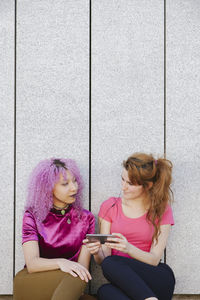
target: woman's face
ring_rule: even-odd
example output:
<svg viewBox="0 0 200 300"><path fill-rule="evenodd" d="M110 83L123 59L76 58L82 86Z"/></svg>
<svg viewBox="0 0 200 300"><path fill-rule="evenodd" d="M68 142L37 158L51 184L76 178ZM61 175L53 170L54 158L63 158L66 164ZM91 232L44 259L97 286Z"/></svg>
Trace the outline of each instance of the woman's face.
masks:
<svg viewBox="0 0 200 300"><path fill-rule="evenodd" d="M67 204L71 204L75 202L78 189L78 185L76 180L73 174L68 170L66 170L66 178L65 180L62 174L60 174L60 178L58 182L54 185L53 192L53 204L61 208L65 207Z"/></svg>
<svg viewBox="0 0 200 300"><path fill-rule="evenodd" d="M144 196L144 189L142 185L133 185L130 181L128 175L128 173L126 169L123 169L122 174L122 186L123 198L126 200L131 200L139 198Z"/></svg>

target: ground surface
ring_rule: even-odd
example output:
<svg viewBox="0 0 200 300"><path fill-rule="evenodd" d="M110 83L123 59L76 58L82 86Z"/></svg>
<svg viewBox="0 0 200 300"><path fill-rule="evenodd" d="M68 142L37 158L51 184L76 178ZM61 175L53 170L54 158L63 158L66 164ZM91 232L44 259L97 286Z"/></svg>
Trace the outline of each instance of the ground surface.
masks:
<svg viewBox="0 0 200 300"><path fill-rule="evenodd" d="M173 297L173 300L200 300L200 295L177 295ZM4 296L6 295L2 296L4 295L0 296L0 300L13 300L13 297L11 296Z"/></svg>

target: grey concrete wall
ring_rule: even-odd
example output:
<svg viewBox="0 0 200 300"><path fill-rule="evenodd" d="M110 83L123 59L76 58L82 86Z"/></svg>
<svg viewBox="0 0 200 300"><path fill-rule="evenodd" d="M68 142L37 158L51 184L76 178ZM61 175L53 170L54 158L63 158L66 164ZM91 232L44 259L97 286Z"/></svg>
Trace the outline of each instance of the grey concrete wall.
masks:
<svg viewBox="0 0 200 300"><path fill-rule="evenodd" d="M93 65L92 100L92 211L97 215L100 204L110 196L119 196L121 185L121 163L127 156L136 151L144 151L163 154L164 146L164 109L163 66L164 62L163 27L163 6L161 1L135 1L95 0L93 4L93 14L92 59ZM95 292L96 288L103 282L100 267L93 265L94 280L92 284L92 291Z"/></svg>
<svg viewBox="0 0 200 300"><path fill-rule="evenodd" d="M31 170L41 159L54 156L72 157L77 161L85 181L84 206L89 208L89 148L91 147L92 162L91 169L91 203L92 211L96 216L101 202L111 196L119 196L120 190L121 162L131 153L137 151L151 152L158 156L164 153L164 0L92 0L92 58L91 145L89 145L89 1L85 0L32 1L26 0L17 0L17 76L16 139L14 140L14 4L11 0L0 2L0 86L0 106L1 142L0 146L1 172L1 202L5 212L0 220L1 244L0 274L3 279L0 284L0 294L12 294L13 246L15 242L15 268L16 272L23 267L24 262L21 245L21 225L27 180ZM167 155L174 163L174 181L173 186L175 194L174 212L176 225L173 229L167 251L167 262L174 268L177 279L176 294L198 294L200 277L197 234L199 227L198 212L199 190L198 186L199 170L199 97L199 37L200 25L198 0L169 0L167 4L167 62L166 66L167 78ZM14 142L16 146L16 223L13 222ZM93 264L93 281L91 285L92 293L103 282L100 269ZM15 241L12 234L14 225L16 230Z"/></svg>
<svg viewBox="0 0 200 300"><path fill-rule="evenodd" d="M1 127L0 134L1 138L0 147L0 164L1 168L0 175L0 186L1 194L0 199L1 207L0 230L1 243L0 250L0 274L1 278L0 283L0 293L12 293L13 262L13 200L14 164L13 165L14 158L14 3L10 0L5 1L0 1L0 129Z"/></svg>
<svg viewBox="0 0 200 300"><path fill-rule="evenodd" d="M76 160L84 177L85 185L84 204L87 209L89 204L88 195L88 153L89 149L88 142L89 137L88 128L89 109L88 102L89 77L88 72L89 49L88 32L89 25L88 12L88 1L67 1L63 0L55 1L31 1L19 0L18 5L18 26L17 91L17 200L16 245L16 271L22 268L24 263L21 246L21 223L25 198L25 190L28 176L33 167L42 159L50 157L70 157Z"/></svg>
<svg viewBox="0 0 200 300"><path fill-rule="evenodd" d="M200 144L200 103L199 99L200 89L199 83L200 79L199 71L200 67L200 2L193 0L189 1L175 0L168 1L167 13L167 151L168 157L172 159L174 164L174 194L175 198L174 209L176 225L173 230L167 252L167 261L174 269L177 279L176 293L200 294L200 284L199 234L200 224L199 218L200 212L200 190L199 186L200 170L200 158L199 154Z"/></svg>

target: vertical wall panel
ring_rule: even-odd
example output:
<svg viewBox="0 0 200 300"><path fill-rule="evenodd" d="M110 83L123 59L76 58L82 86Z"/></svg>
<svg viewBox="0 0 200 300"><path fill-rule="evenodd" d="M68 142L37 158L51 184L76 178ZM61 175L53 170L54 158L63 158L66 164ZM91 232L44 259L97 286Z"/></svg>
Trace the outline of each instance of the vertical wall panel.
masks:
<svg viewBox="0 0 200 300"><path fill-rule="evenodd" d="M13 263L13 184L14 180L13 176L14 172L14 153L13 149L14 141L14 131L13 127L14 123L14 27L14 1L9 0L0 2L0 129L1 127L0 134L1 138L0 147L0 163L1 167L0 184L1 195L0 199L1 207L0 230L1 243L0 250L0 273L1 277L0 284L0 294L8 294L12 293Z"/></svg>
<svg viewBox="0 0 200 300"><path fill-rule="evenodd" d="M88 114L88 89L89 39L88 0L68 1L63 0L55 1L40 1L18 0L18 32L17 99L17 203L16 272L23 266L23 259L21 245L21 230L22 214L25 198L25 190L28 176L33 167L42 159L53 157L70 157L76 159L84 179L85 184L84 207L88 208Z"/></svg>
<svg viewBox="0 0 200 300"><path fill-rule="evenodd" d="M200 4L198 0L169 0L167 6L167 153L174 163L174 182L175 200L174 209L176 225L171 237L167 253L167 261L174 269L177 281L176 289L176 293L185 294L200 294L200 284L199 234L200 222L199 223L200 207L199 203L200 199L199 179L200 177L200 157L199 153L200 145L200 102L199 100L200 88L199 84L200 80L199 69L200 71L200 20L199 16Z"/></svg>
<svg viewBox="0 0 200 300"><path fill-rule="evenodd" d="M92 14L92 211L97 214L101 202L112 196L118 196L120 192L121 164L124 159L133 152L140 151L149 152L162 155L164 146L164 97L163 93L164 87L163 69L164 63L163 59L164 47L163 27L164 22L163 1L157 0L120 0L100 1L94 0ZM102 281L96 273L92 288L95 291Z"/></svg>

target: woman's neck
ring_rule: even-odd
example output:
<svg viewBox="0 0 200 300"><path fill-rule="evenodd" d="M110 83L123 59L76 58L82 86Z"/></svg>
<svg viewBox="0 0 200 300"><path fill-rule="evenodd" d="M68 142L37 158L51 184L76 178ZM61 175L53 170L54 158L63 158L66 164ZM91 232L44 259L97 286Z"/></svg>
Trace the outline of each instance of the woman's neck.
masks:
<svg viewBox="0 0 200 300"><path fill-rule="evenodd" d="M146 202L146 199L123 199L122 197L122 211L125 216L131 218L137 218L142 216L146 213L148 212L149 206Z"/></svg>
<svg viewBox="0 0 200 300"><path fill-rule="evenodd" d="M67 209L69 206L69 204L66 205L62 207L58 206L54 204L53 205L53 206L55 209L60 210Z"/></svg>
<svg viewBox="0 0 200 300"><path fill-rule="evenodd" d="M141 197L133 199L127 199L122 197L122 204L133 209L144 210L148 210L149 206L149 198L145 196L143 197Z"/></svg>

